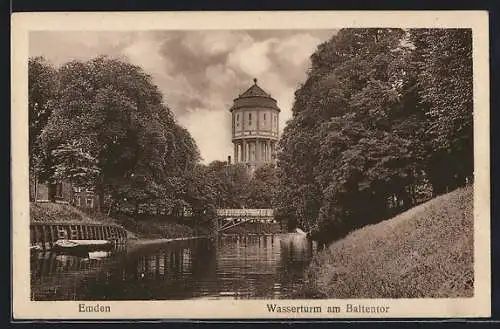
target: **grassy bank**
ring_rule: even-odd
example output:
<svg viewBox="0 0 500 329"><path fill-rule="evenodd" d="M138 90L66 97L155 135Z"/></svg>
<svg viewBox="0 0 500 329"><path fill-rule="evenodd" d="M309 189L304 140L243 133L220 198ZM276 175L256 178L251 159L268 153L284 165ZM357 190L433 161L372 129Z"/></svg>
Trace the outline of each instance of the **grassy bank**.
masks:
<svg viewBox="0 0 500 329"><path fill-rule="evenodd" d="M201 225L196 227L196 229L186 224L182 224L175 221L157 218L141 219L134 219L130 217L120 216L118 223L136 234L137 238L150 239L162 239L183 238L204 235L209 231Z"/></svg>
<svg viewBox="0 0 500 329"><path fill-rule="evenodd" d="M354 231L345 238L334 243L314 258L308 271L306 283L301 294L308 298L422 298L471 297L473 293L473 194L472 187L466 187L436 198L386 221Z"/></svg>
<svg viewBox="0 0 500 329"><path fill-rule="evenodd" d="M189 237L198 234L203 234L203 229L196 232L192 227L171 221L150 219L152 220L135 220L129 217L123 216L119 218L114 218L98 213L89 214L69 205L57 203L30 203L30 220L33 222L44 222L65 221L76 224L89 223L115 223L124 227L127 231L128 238L133 239L165 239Z"/></svg>
<svg viewBox="0 0 500 329"><path fill-rule="evenodd" d="M43 202L45 203L30 203L30 220L33 222L45 222L66 221L78 224L87 223L105 222L108 223L116 223L116 220L102 214L88 214L76 208L66 204Z"/></svg>

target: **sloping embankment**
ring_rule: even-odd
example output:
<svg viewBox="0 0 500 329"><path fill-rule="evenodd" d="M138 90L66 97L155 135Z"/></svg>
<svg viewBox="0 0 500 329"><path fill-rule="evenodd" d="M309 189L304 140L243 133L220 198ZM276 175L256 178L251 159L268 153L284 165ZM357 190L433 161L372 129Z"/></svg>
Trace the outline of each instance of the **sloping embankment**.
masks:
<svg viewBox="0 0 500 329"><path fill-rule="evenodd" d="M69 205L57 203L30 203L30 220L33 222L45 222L66 221L77 224L94 223L118 223L115 219L103 215L97 214L92 217L84 212L76 208Z"/></svg>
<svg viewBox="0 0 500 329"><path fill-rule="evenodd" d="M345 238L334 243L327 249L316 256L307 273L308 278L303 293L307 298L423 298L471 297L473 293L473 187L466 187L441 196L413 208L389 220L354 231Z"/></svg>

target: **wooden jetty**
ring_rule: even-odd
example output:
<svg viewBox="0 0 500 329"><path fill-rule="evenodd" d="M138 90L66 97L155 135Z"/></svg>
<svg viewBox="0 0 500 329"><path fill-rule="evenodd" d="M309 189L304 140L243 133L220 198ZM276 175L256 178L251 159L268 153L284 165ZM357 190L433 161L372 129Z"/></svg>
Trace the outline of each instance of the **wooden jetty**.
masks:
<svg viewBox="0 0 500 329"><path fill-rule="evenodd" d="M120 225L112 223L97 223L99 222L79 223L57 222L32 222L30 225L30 242L32 250L51 250L56 244L57 240L92 240L109 241L115 244L121 244L127 242L127 234L125 229Z"/></svg>

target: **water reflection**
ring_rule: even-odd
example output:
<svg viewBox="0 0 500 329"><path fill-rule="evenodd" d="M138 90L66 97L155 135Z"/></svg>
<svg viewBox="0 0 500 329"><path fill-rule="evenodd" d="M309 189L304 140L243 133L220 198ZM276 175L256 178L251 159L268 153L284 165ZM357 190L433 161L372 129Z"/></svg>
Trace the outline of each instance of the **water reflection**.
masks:
<svg viewBox="0 0 500 329"><path fill-rule="evenodd" d="M153 245L127 252L114 252L110 255L94 255L84 258L66 255L56 255L48 253L33 254L31 258L31 269L32 299L37 300L154 300L204 298L214 299L287 298L302 284L304 270L311 259L314 247L303 237L293 234L263 236L226 236L213 241L206 239L179 241L157 245Z"/></svg>

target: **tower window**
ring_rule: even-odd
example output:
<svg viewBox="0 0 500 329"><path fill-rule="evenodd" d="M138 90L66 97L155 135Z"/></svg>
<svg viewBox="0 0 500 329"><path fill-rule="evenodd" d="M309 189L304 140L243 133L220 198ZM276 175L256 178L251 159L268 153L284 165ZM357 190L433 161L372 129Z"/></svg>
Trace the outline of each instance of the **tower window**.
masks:
<svg viewBox="0 0 500 329"><path fill-rule="evenodd" d="M252 113L249 113L248 120L249 118L249 125L253 124L252 123Z"/></svg>
<svg viewBox="0 0 500 329"><path fill-rule="evenodd" d="M264 113L263 115L263 119L265 122L266 118L266 113Z"/></svg>

